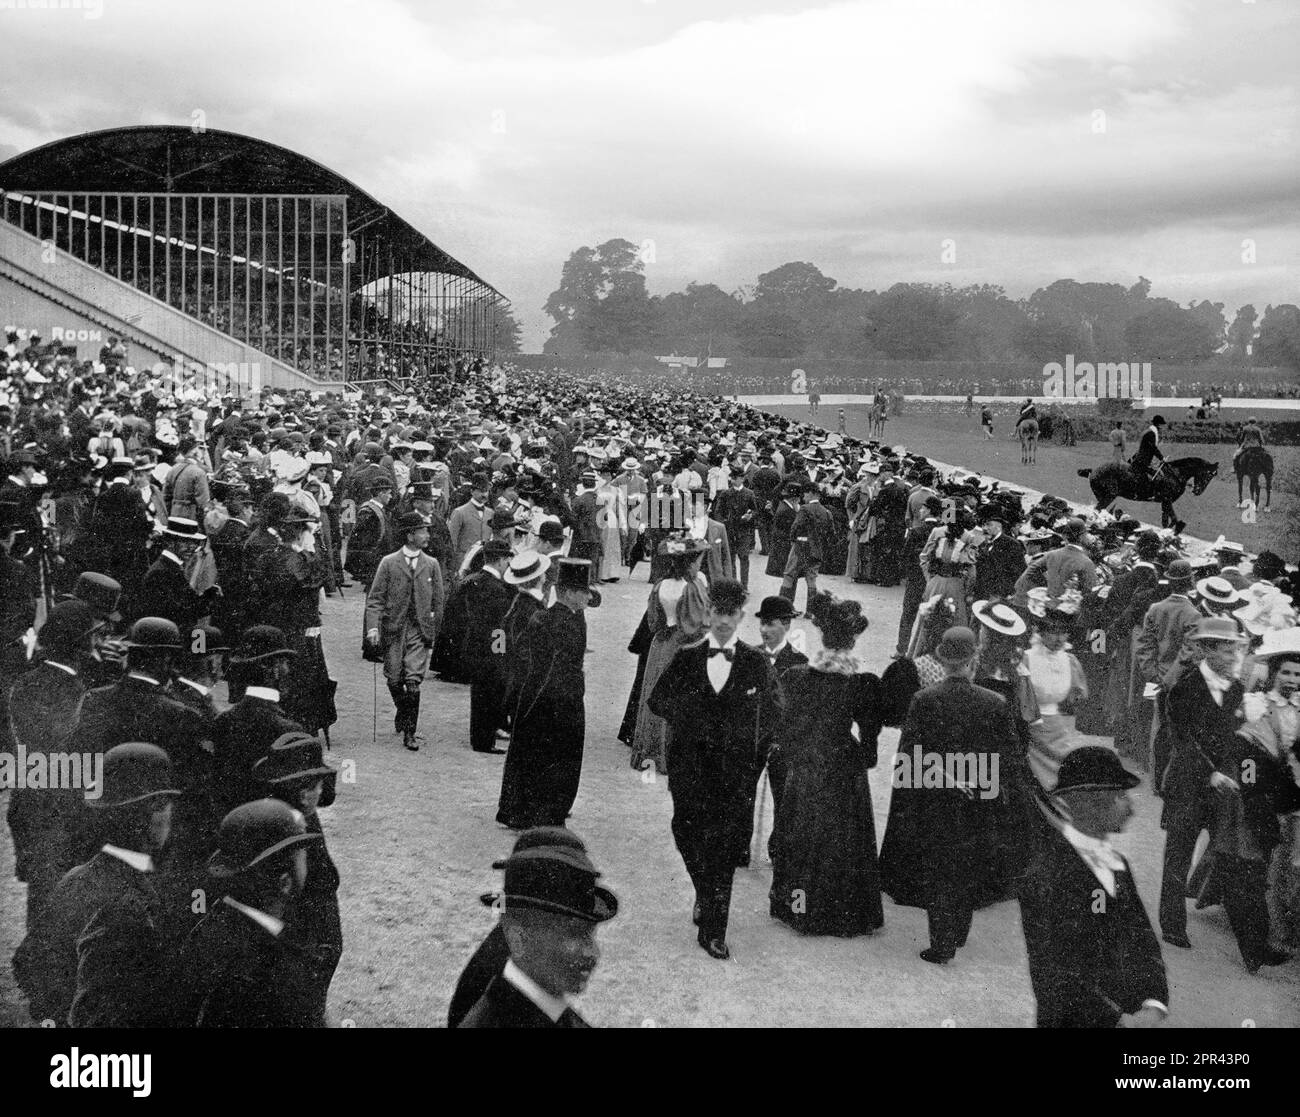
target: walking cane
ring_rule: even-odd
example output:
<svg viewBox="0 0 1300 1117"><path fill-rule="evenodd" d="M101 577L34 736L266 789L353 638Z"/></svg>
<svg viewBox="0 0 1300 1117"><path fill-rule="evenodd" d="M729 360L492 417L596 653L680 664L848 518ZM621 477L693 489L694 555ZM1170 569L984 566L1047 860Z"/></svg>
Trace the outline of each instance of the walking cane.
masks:
<svg viewBox="0 0 1300 1117"><path fill-rule="evenodd" d="M378 664L373 662L372 667L373 690L372 711L372 743L377 742L377 682Z"/></svg>

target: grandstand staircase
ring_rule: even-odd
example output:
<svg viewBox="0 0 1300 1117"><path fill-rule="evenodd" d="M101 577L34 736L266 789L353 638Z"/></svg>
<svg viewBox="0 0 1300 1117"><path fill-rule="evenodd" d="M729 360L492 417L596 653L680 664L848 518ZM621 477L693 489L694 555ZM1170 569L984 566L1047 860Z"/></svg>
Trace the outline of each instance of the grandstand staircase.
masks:
<svg viewBox="0 0 1300 1117"><path fill-rule="evenodd" d="M40 239L0 219L0 276L97 326L161 361L175 362L178 357L188 365L222 368L239 368L244 394L262 387L278 389L342 390L342 382L316 378L155 298L61 250L49 248Z"/></svg>

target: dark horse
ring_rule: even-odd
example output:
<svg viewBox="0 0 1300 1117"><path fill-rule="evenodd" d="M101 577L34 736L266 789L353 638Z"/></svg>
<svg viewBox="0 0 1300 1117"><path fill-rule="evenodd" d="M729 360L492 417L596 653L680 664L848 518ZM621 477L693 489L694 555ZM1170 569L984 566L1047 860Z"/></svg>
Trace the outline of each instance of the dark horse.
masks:
<svg viewBox="0 0 1300 1117"><path fill-rule="evenodd" d="M1271 486L1274 464L1271 454L1261 446L1253 446L1244 450L1235 460L1234 469L1238 482L1239 497L1238 504L1242 504L1243 482L1249 479L1249 496L1258 509L1267 509L1271 504ZM1261 488L1260 481L1262 475L1265 485L1265 500L1262 506L1260 502Z"/></svg>
<svg viewBox="0 0 1300 1117"><path fill-rule="evenodd" d="M1160 503L1162 510L1162 527L1172 527L1178 524L1174 508L1174 502L1182 496L1190 481L1194 495L1201 495L1218 472L1219 464L1195 457L1165 460L1159 476L1153 481L1135 478L1128 464L1110 463L1095 468L1078 470L1078 476L1088 479L1099 510L1104 509L1117 498Z"/></svg>

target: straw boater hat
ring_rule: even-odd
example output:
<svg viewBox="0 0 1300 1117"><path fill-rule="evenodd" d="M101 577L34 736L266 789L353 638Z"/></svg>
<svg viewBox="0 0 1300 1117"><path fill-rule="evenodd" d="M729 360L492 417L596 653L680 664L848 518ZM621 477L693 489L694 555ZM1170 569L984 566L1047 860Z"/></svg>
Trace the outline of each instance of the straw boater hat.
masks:
<svg viewBox="0 0 1300 1117"><path fill-rule="evenodd" d="M1214 605L1228 605L1244 600L1245 595L1240 592L1226 578L1219 576L1213 576L1202 579L1196 583L1197 594L1208 603Z"/></svg>
<svg viewBox="0 0 1300 1117"><path fill-rule="evenodd" d="M1012 607L1002 602L993 602L982 600L974 603L971 610L976 619L989 630L1006 637L1016 637L1025 634L1027 630L1026 622Z"/></svg>
<svg viewBox="0 0 1300 1117"><path fill-rule="evenodd" d="M200 529L197 521L183 517L171 516L162 534L174 539L182 539L194 541L204 541L207 537Z"/></svg>
<svg viewBox="0 0 1300 1117"><path fill-rule="evenodd" d="M534 580L544 575L551 565L551 559L533 550L526 550L515 556L511 561L503 577L505 584L520 585Z"/></svg>

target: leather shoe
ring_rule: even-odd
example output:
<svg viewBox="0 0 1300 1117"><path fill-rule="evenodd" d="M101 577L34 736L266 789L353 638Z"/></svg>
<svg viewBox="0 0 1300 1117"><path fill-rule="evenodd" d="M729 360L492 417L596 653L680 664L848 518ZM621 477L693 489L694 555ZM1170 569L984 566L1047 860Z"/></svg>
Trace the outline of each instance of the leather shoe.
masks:
<svg viewBox="0 0 1300 1117"><path fill-rule="evenodd" d="M930 963L942 965L952 961L955 956L955 953L942 953L931 946L920 952L920 957L924 960Z"/></svg>
<svg viewBox="0 0 1300 1117"><path fill-rule="evenodd" d="M1290 961L1293 956L1289 953L1269 948L1258 958L1245 962L1245 967L1249 973L1254 974L1263 966L1271 966L1280 965Z"/></svg>
<svg viewBox="0 0 1300 1117"><path fill-rule="evenodd" d="M1168 943L1177 947L1188 949L1192 948L1192 944L1185 933L1172 933L1166 932L1161 935L1164 942Z"/></svg>
<svg viewBox="0 0 1300 1117"><path fill-rule="evenodd" d="M420 746L416 739L415 732L408 730L403 733L403 747L410 751L419 751Z"/></svg>
<svg viewBox="0 0 1300 1117"><path fill-rule="evenodd" d="M723 939L719 938L705 939L702 934L698 940L699 944L711 957L721 960L726 960L730 958L729 948Z"/></svg>

